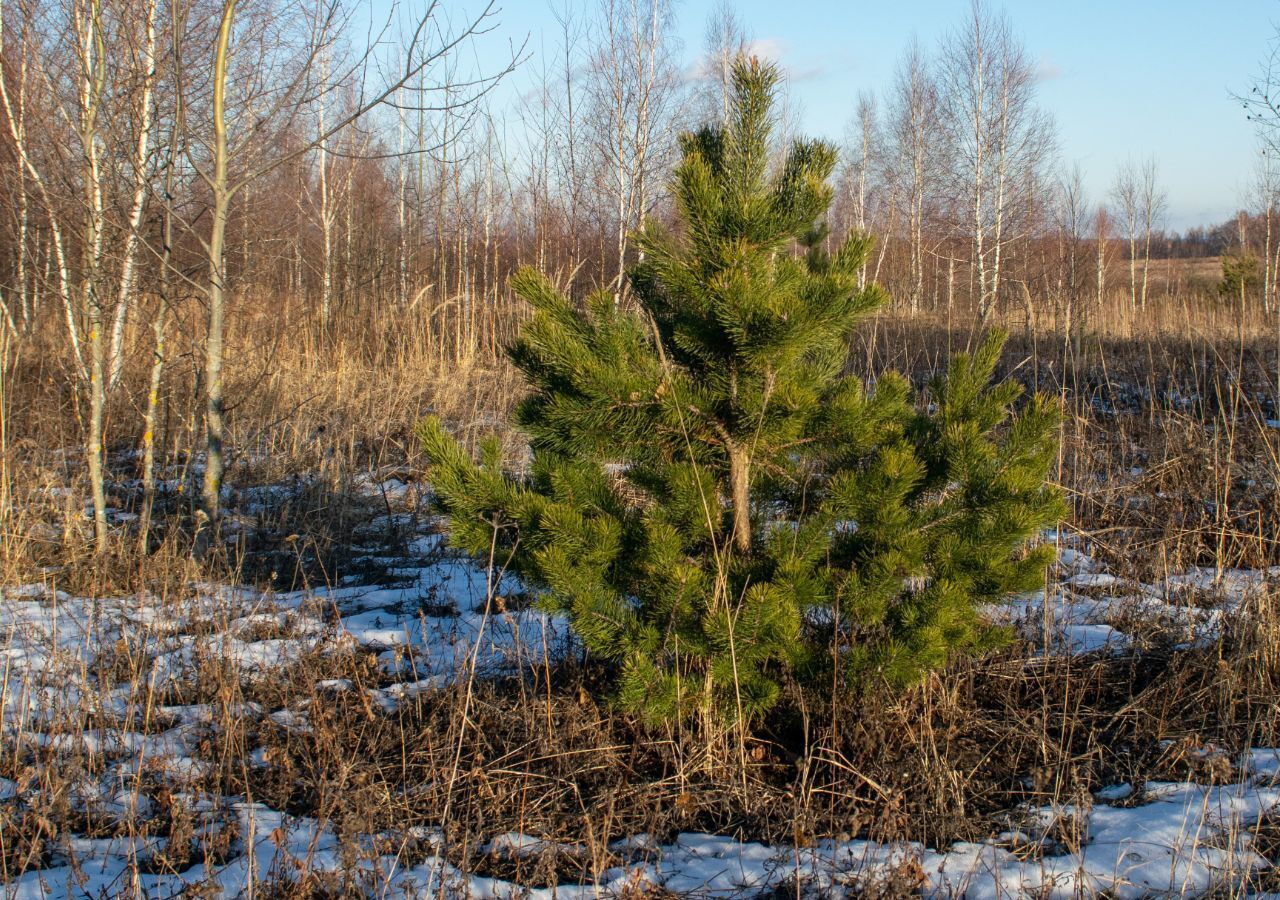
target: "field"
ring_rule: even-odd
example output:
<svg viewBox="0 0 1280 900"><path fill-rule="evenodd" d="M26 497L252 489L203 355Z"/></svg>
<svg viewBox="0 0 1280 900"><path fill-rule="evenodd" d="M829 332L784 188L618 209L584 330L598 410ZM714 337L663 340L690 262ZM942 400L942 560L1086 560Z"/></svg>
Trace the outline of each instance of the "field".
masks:
<svg viewBox="0 0 1280 900"><path fill-rule="evenodd" d="M4 900L486 898L916 898L956 900L1280 899L1280 31L1259 7L1225 17L1131 16L1111 44L1064 4L950 3L951 10L811 2L808 9L705 0L324 0L0 0L0 885Z"/></svg>
<svg viewBox="0 0 1280 900"><path fill-rule="evenodd" d="M192 372L176 370L160 435L164 477L148 554L138 553L138 455L126 439L110 453L111 553L93 556L74 406L39 347L7 345L3 399L3 746L0 750L0 874L8 896L214 895L252 888L271 896L666 896L1044 896L1251 895L1280 890L1280 695L1280 414L1276 406L1276 339L1264 317L1242 322L1217 300L1196 300L1097 320L1072 341L1012 319L1004 373L1061 397L1067 412L1054 479L1067 490L1073 514L1045 538L1058 552L1044 589L988 614L1017 625L1013 647L950 667L907 692L838 693L825 708L790 705L753 732L692 725L649 730L609 703L610 673L494 565L461 558L445 544L412 430L431 411L468 439L499 430L512 468L524 459L520 436L503 425L522 388L502 361L444 365L405 320L362 324L319 339L284 341L289 316L245 320L233 333L234 457L225 494L224 545L197 561L187 502L202 464L191 423ZM883 314L862 330L851 364L867 378L893 366L922 381L972 336L937 319ZM117 433L138 414L122 406L108 411Z"/></svg>

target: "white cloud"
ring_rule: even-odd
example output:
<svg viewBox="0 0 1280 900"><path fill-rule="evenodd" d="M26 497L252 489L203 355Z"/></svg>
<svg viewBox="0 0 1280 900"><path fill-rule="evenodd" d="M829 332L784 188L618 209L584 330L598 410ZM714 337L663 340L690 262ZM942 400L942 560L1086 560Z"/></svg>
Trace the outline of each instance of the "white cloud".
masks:
<svg viewBox="0 0 1280 900"><path fill-rule="evenodd" d="M829 67L821 60L811 59L802 63L789 59L792 51L790 44L778 38L764 38L749 40L743 50L748 57L757 57L764 61L772 62L780 67L789 82L794 83L824 77L829 71ZM712 71L709 58L704 54L685 71L684 78L689 81L697 81L710 77Z"/></svg>
<svg viewBox="0 0 1280 900"><path fill-rule="evenodd" d="M1053 80L1062 77L1064 73L1062 69L1046 54L1041 57L1036 70L1036 77L1038 81L1043 82Z"/></svg>

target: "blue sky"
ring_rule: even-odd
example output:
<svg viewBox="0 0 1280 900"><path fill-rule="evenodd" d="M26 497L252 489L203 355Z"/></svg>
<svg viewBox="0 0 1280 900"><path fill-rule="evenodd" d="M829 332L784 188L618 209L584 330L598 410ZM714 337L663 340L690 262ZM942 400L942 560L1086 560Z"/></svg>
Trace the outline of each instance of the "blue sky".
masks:
<svg viewBox="0 0 1280 900"><path fill-rule="evenodd" d="M1237 208L1246 192L1256 154L1251 127L1229 93L1247 90L1280 16L1280 0L1069 0L1010 0L1002 5L1031 55L1041 63L1041 101L1057 120L1061 159L1081 164L1091 201L1103 199L1117 166L1127 158L1154 155L1169 199L1167 225L1176 228L1222 220ZM964 19L968 0L739 0L736 11L748 29L792 73L792 94L801 104L803 125L810 134L838 139L843 135L860 91L884 92L903 51L914 35L927 49ZM528 37L531 53L555 49L559 36L549 0L498 0L497 29L481 42L482 59ZM695 61L714 0L675 0L676 26L687 64ZM528 87L532 72L518 72L496 99L499 108ZM589 12L595 0L567 0Z"/></svg>

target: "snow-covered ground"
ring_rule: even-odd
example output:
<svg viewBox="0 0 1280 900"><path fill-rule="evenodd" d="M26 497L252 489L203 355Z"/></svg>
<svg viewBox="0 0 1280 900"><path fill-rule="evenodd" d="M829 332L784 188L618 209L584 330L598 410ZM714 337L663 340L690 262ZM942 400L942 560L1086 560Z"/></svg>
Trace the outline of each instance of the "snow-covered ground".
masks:
<svg viewBox="0 0 1280 900"><path fill-rule="evenodd" d="M1100 801L1090 808L1029 809L1028 821L1037 821L1044 831L1062 817L1073 817L1085 840L1076 852L1032 852L1044 839L1024 832L1007 834L989 843L961 843L939 852L911 844L886 845L859 841L823 841L805 848L772 847L704 834L683 834L672 845L658 846L642 834L612 847L635 861L607 871L598 883L534 889L463 873L429 850L424 860L408 866L395 854L360 860L358 878L374 896L441 896L559 898L616 896L649 884L686 897L746 897L798 882L806 896L857 897L876 881L918 886L926 896L979 898L1111 896L1115 897L1196 896L1223 884L1223 873L1240 873L1269 864L1250 849L1249 825L1280 803L1277 751L1255 751L1240 760L1248 777L1238 784L1210 787L1188 784L1147 784L1145 805L1121 809ZM131 875L131 864L160 849L144 841L70 839L66 852L77 862L27 874L6 886L8 897L109 896L139 892L149 897L174 897L198 884L208 887L202 896L239 896L253 879L276 873L342 871L345 864L336 835L312 819L292 818L259 805L230 803L246 846L226 864L215 867L196 866L178 876ZM541 852L544 843L517 833L495 837L490 850L510 853ZM430 848L438 840L433 833L416 833L411 836ZM369 835L369 847L385 842L389 835Z"/></svg>
<svg viewBox="0 0 1280 900"><path fill-rule="evenodd" d="M377 896L564 897L618 895L651 884L682 895L744 897L785 886L813 895L856 896L876 880L917 887L930 897L1195 896L1271 863L1255 851L1249 829L1280 808L1280 750L1256 748L1225 761L1229 784L1159 783L1109 786L1078 805L1011 810L1010 830L986 842L939 847L828 840L802 847L771 847L703 834L686 834L663 846L640 834L610 848L621 862L594 884L535 890L463 873L437 854L439 835L422 830L370 836L356 874L329 825L235 799L186 796L187 805L208 830L231 821L235 836L219 863L195 866L177 875L140 874L139 862L164 850L164 838L97 838L60 834L45 868L25 873L5 886L5 897L146 895L167 898L202 884L201 896L236 896L266 876L344 870ZM168 727L142 727L135 697L149 686L160 697L214 665L253 675L317 654L358 647L378 655L378 687L361 687L339 679L317 684L321 691L365 690L371 705L391 710L406 697L456 677L512 671L572 646L562 622L485 599L501 592L480 569L440 554L432 536L422 535L403 557L380 559L396 586L355 585L273 596L244 588L197 584L180 601L143 595L104 599L72 597L35 584L0 589L0 656L3 740L62 753L103 754L102 778L77 786L74 804L117 822L147 817L153 802L139 787L142 771L162 779L177 798L208 763L198 752L214 712L202 703L160 707L151 717ZM1063 547L1054 588L997 611L1050 653L1108 653L1150 639L1131 632L1132 622L1160 622L1176 646L1209 639L1229 610L1280 572L1185 572L1155 584L1123 583L1079 549ZM103 684L104 654L126 652L145 658L145 683ZM535 837L514 834L494 836L488 851L505 855L538 854L547 847ZM244 710L290 730L309 727L304 704L289 708ZM0 779L0 803L15 809L31 800L40 783ZM72 734L59 725L69 709L99 725ZM380 847L410 845L414 854L381 855ZM249 763L267 765L258 752Z"/></svg>

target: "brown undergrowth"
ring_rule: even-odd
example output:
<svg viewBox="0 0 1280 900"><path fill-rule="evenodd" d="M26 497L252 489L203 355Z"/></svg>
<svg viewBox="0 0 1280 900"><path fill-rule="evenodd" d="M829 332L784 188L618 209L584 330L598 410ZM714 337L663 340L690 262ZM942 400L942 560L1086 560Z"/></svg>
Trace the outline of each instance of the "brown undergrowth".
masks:
<svg viewBox="0 0 1280 900"><path fill-rule="evenodd" d="M1100 787L1128 782L1138 804L1146 782L1189 779L1220 783L1239 778L1234 755L1249 746L1280 746L1280 598L1263 591L1225 617L1221 637L1191 648L1155 634L1138 653L1049 657L1022 643L983 659L957 663L907 692L840 691L815 706L795 696L750 735L699 725L648 731L609 705L610 673L576 657L503 679L465 678L383 709L367 697L383 678L368 650L330 646L263 675L211 663L180 688L153 689L145 679L150 649L124 643L99 656L98 682L126 692L130 731L164 730L166 705L200 703L211 709L198 750L204 765L180 791L145 764L131 790L150 799L151 815L89 821L73 799L81 779L99 777L119 756L13 740L0 751L0 776L35 791L36 802L0 801L0 877L51 864L61 835L163 836L165 847L138 860L146 872L177 871L225 858L238 837L235 823L190 802L237 797L329 823L354 856L370 853L369 835L410 865L439 847L413 828L443 829L445 853L460 869L532 886L582 882L624 861L612 843L622 836L703 831L800 846L831 836L914 841L933 846L997 836L1022 805L1086 804ZM469 437L501 426L520 389L509 368L493 361L446 369L407 339L374 353L376 336L359 330L293 346L245 331L238 356L231 524L219 554L193 561L187 499L199 441L190 376L176 362L163 440L165 489L153 537L141 548L128 517L137 512L134 410L113 407L112 503L122 515L109 557L90 552L74 403L48 361L7 378L6 508L0 547L3 583L39 582L81 596L105 596L142 590L179 599L196 580L243 581L278 590L393 578L373 557L411 554L424 499L357 489L362 480L415 482L421 476L412 426L433 410ZM1124 584L1154 583L1195 566L1252 568L1280 564L1280 439L1274 335L1224 320L1201 331L1158 327L1128 322L1123 339L1088 333L1073 341L1016 322L1003 367L1030 387L1060 395L1067 411L1058 473L1074 507L1061 535L1082 541ZM852 365L871 375L892 365L922 381L969 337L944 323L884 316L855 351ZM359 885L327 876L278 881L280 896L339 896ZM49 712L63 735L108 725L71 702ZM489 849L495 836L517 831L549 841L539 853L507 854ZM1276 822L1259 823L1255 846L1277 860ZM306 708L308 730L281 726L269 711ZM1212 591L1187 591L1180 599L1209 608L1221 600ZM905 872L883 895L910 893L919 883ZM506 432L512 466L522 463L518 438ZM353 690L325 688L337 678Z"/></svg>
<svg viewBox="0 0 1280 900"><path fill-rule="evenodd" d="M148 817L92 818L72 801L78 779L98 777L120 754L70 753L18 742L0 757L0 776L40 786L35 804L0 803L0 842L8 875L48 864L58 835L163 837L164 849L144 860L147 871L171 871L225 857L235 836L232 820L202 827L190 797L238 797L326 823L358 854L368 852L367 835L388 835L379 850L421 856L436 849L404 835L441 826L447 855L462 870L536 886L587 881L624 861L612 842L642 832L666 842L681 832L714 832L748 840L804 846L825 837L918 841L934 847L989 838L1008 828L1009 815L1022 805L1089 804L1092 791L1121 782L1136 786L1135 803L1148 781L1230 782L1240 777L1231 762L1237 750L1280 743L1280 635L1275 598L1265 597L1233 617L1223 639L1190 651L1107 657L1040 657L1020 647L948 668L905 694L841 693L827 707L804 710L796 704L763 724L739 752L735 734L690 730L648 731L600 699L608 694L608 673L574 662L533 669L523 678L465 681L420 695L389 712L370 704L361 690L330 691L316 685L332 678L349 678L358 688L378 683L372 661L358 651L308 656L265 677L246 677L225 667L205 669L190 694L136 699L145 706L204 701L214 709L199 754L209 768L179 791L146 769L133 789L155 807ZM514 831L548 841L541 853L505 856L487 849L495 837ZM243 704L308 709L307 729L280 727L262 713L243 713ZM68 715L55 734L105 724ZM1260 850L1272 846L1274 823L1259 823ZM244 764L253 751L265 764Z"/></svg>

